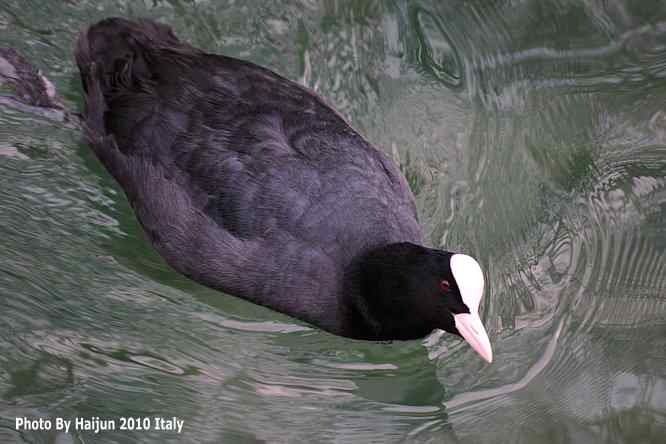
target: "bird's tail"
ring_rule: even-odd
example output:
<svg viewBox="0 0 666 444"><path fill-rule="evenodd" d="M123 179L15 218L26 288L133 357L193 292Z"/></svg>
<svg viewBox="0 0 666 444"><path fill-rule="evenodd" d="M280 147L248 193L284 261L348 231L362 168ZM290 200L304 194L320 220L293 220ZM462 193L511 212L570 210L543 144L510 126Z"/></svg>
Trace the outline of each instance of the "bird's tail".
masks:
<svg viewBox="0 0 666 444"><path fill-rule="evenodd" d="M122 18L107 18L82 31L79 35L75 52L76 61L80 72L85 93L89 93L88 88L92 82L97 83L105 96L119 90L128 89L140 86L142 80L150 79L152 74L150 68L150 49L155 47L164 46L174 47L183 46L168 26L159 23L144 19L133 21Z"/></svg>
<svg viewBox="0 0 666 444"><path fill-rule="evenodd" d="M126 91L136 91L149 87L154 74L151 70L151 53L154 48L163 47L184 47L189 46L180 42L168 26L145 19L133 21L122 18L107 18L85 29L79 34L75 51L75 57L79 70L83 86L85 106L84 117L89 140L106 136L104 114L108 107L109 100L116 94L121 94Z"/></svg>

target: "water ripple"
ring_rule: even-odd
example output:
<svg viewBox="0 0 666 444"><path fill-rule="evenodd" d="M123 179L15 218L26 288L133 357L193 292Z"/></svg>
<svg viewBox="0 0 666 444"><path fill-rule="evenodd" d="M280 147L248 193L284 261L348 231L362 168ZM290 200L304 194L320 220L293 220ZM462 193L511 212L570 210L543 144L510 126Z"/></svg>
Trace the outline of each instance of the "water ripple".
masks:
<svg viewBox="0 0 666 444"><path fill-rule="evenodd" d="M197 285L174 273L149 247L121 191L81 142L78 129L58 123L57 116L0 106L0 398L0 442L90 442L92 434L17 433L12 427L15 416L179 416L187 422L183 435L119 432L94 436L95 442L491 442L662 442L666 431L666 123L664 78L666 74L666 8L662 2L529 0L520 2L288 0L284 2L74 1L45 3L0 1L0 26L5 44L15 48L44 71L72 109L80 104L80 87L70 52L75 33L87 23L109 15L156 17L174 26L178 35L200 47L255 61L320 92L369 139L397 161L416 195L418 210L430 244L479 257L489 282L481 311L495 349L495 363L487 366L462 340L438 331L422 341L377 344L334 337L271 311Z"/></svg>

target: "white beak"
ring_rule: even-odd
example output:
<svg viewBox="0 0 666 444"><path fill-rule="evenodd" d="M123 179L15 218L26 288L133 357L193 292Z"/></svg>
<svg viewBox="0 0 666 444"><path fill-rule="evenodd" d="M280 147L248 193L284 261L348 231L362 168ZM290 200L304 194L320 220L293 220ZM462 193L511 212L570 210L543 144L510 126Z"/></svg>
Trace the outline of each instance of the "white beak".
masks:
<svg viewBox="0 0 666 444"><path fill-rule="evenodd" d="M489 363L493 361L492 350L487 333L478 314L476 313L462 313L454 315L455 326L464 339L470 344L473 349L481 355L481 357Z"/></svg>

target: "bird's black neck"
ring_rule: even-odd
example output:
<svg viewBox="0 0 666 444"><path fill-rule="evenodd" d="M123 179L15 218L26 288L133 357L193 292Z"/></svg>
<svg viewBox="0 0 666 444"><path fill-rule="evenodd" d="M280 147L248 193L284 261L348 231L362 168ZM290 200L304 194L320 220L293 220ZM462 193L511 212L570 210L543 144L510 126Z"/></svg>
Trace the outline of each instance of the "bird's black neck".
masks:
<svg viewBox="0 0 666 444"><path fill-rule="evenodd" d="M359 257L348 266L345 272L344 307L345 335L358 339L377 340L405 340L421 338L427 335L436 327L427 317L421 316L415 305L414 296L399 288L393 288L387 285L386 275L400 270L405 248L424 248L413 244L399 243L373 250ZM400 261L393 260L400 257Z"/></svg>

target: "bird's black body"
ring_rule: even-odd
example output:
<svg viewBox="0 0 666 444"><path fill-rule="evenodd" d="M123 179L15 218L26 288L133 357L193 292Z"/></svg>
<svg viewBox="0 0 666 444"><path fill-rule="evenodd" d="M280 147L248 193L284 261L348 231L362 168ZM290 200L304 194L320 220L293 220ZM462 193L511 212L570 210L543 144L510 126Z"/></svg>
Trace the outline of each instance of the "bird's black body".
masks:
<svg viewBox="0 0 666 444"><path fill-rule="evenodd" d="M445 298L434 292L439 278L453 279L448 264L450 254L424 248L411 191L396 166L348 125L343 118L309 90L254 64L223 56L207 54L179 41L167 26L148 21L133 22L115 18L102 21L80 34L76 56L85 89L88 137L99 159L124 189L139 220L153 245L173 268L199 282L304 320L336 334L364 339L406 339L422 337L436 327L455 331ZM420 271L400 284L391 281L417 267ZM388 285L386 294L381 293L382 283ZM412 289L420 294L402 294Z"/></svg>

